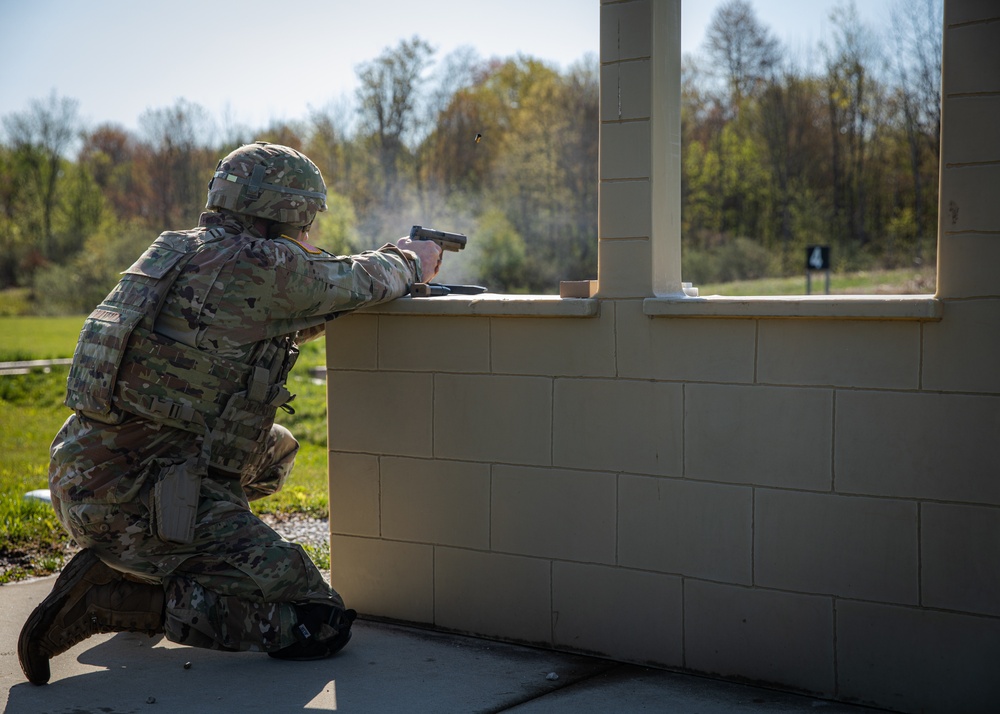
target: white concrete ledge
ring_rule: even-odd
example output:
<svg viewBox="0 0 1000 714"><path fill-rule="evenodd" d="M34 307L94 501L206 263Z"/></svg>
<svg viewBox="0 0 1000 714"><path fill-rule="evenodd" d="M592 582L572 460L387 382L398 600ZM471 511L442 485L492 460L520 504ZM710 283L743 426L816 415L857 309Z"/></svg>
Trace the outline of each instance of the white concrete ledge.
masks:
<svg viewBox="0 0 1000 714"><path fill-rule="evenodd" d="M829 295L807 296L716 296L694 297L678 296L647 298L642 302L645 315L656 317L842 319L935 321L941 319L944 302L930 295ZM446 316L535 317L594 317L600 314L600 298L563 298L553 295L514 295L486 293L474 296L457 295L423 298L406 297L387 303L365 308L360 311L368 314Z"/></svg>
<svg viewBox="0 0 1000 714"><path fill-rule="evenodd" d="M716 296L690 297L685 296L646 298L643 303L644 313L649 316L736 318L790 318L864 320L913 320L932 321L941 320L943 302L931 295L833 295L811 296Z"/></svg>
<svg viewBox="0 0 1000 714"><path fill-rule="evenodd" d="M595 299L571 298L561 298L556 295L513 295L485 293L476 296L452 295L436 297L404 297L391 302L365 308L361 312L372 314L403 315L490 316L495 317L593 317L599 314L599 301Z"/></svg>

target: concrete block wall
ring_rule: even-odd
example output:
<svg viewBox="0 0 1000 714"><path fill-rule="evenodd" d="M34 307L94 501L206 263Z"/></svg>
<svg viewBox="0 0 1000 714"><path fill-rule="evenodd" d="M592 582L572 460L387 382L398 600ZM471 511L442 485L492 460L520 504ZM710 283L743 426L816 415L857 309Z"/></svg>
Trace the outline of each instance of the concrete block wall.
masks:
<svg viewBox="0 0 1000 714"><path fill-rule="evenodd" d="M996 120L1000 15L989 2L946 0L939 268L938 317L903 319L874 305L860 315L809 318L808 303L788 310L790 318L716 310L710 318L684 309L714 304L711 298L686 299L667 317L648 307L679 269L655 265L655 256L680 249L670 218L641 197L671 185L669 159L655 172L641 155L633 178L601 176L601 286L594 318L550 308L506 314L488 298L408 300L334 320L327 328L333 582L349 604L363 613L496 638L771 685L905 712L995 712L1000 693L1000 501L1000 289L1000 150ZM677 1L602 2L602 56L612 19L624 17L650 34L625 32L653 66L672 34L653 30ZM602 58L602 162L606 160L605 125L623 121L604 98L653 114L670 103L634 99L628 91L657 95L641 65L608 69L618 58ZM647 206L648 219L614 218L618 200ZM602 231L614 224L628 229L607 238ZM670 122L649 116L644 131Z"/></svg>

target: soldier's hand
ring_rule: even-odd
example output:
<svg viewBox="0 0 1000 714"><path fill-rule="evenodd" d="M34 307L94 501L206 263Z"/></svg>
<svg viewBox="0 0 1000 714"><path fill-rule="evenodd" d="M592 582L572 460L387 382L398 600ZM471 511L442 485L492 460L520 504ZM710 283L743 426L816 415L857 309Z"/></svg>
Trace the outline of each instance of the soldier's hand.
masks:
<svg viewBox="0 0 1000 714"><path fill-rule="evenodd" d="M403 250L407 250L417 255L420 262L423 282L430 282L437 274L441 266L442 255L443 251L437 244L429 240L420 240L414 241L407 237L403 237L396 242L397 247Z"/></svg>

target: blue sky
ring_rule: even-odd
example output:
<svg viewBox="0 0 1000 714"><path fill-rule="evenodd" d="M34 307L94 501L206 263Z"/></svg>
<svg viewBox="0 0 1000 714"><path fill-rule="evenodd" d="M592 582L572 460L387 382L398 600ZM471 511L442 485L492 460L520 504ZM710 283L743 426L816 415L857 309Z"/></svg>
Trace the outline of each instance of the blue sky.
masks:
<svg viewBox="0 0 1000 714"><path fill-rule="evenodd" d="M144 109L170 107L180 98L203 106L215 120L260 127L272 121L305 119L309 112L352 97L356 82L356 66L415 34L430 42L439 60L457 47L472 46L482 57L528 54L564 69L589 52L598 53L599 5L598 0L422 0L299 0L294 3L254 0L227 2L196 0L0 0L0 116L27 109L31 99L45 99L51 92L79 100L80 117L89 125L111 121L133 129ZM838 0L752 0L758 19L795 52L817 44L823 36L825 20ZM685 0L682 9L682 51L698 51L715 8L724 0ZM873 24L885 22L894 0L858 0L861 19Z"/></svg>

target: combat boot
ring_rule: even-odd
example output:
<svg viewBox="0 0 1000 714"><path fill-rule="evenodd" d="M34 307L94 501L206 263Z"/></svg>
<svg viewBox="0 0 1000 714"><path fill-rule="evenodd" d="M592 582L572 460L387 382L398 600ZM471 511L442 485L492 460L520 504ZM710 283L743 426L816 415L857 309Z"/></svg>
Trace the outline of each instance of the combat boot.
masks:
<svg viewBox="0 0 1000 714"><path fill-rule="evenodd" d="M299 621L294 628L298 641L281 649L267 653L273 658L299 661L323 659L334 654L343 648L351 638L351 625L356 618L356 612L352 609L345 610L335 606L317 603L295 605L299 615Z"/></svg>
<svg viewBox="0 0 1000 714"><path fill-rule="evenodd" d="M151 636L163 632L164 614L164 590L159 585L130 581L102 562L92 550L84 549L65 566L55 583L52 591L32 612L22 629L18 643L18 654L22 670L29 681L38 685L47 683L50 676L49 659L63 652L94 634L125 631L145 632Z"/></svg>

